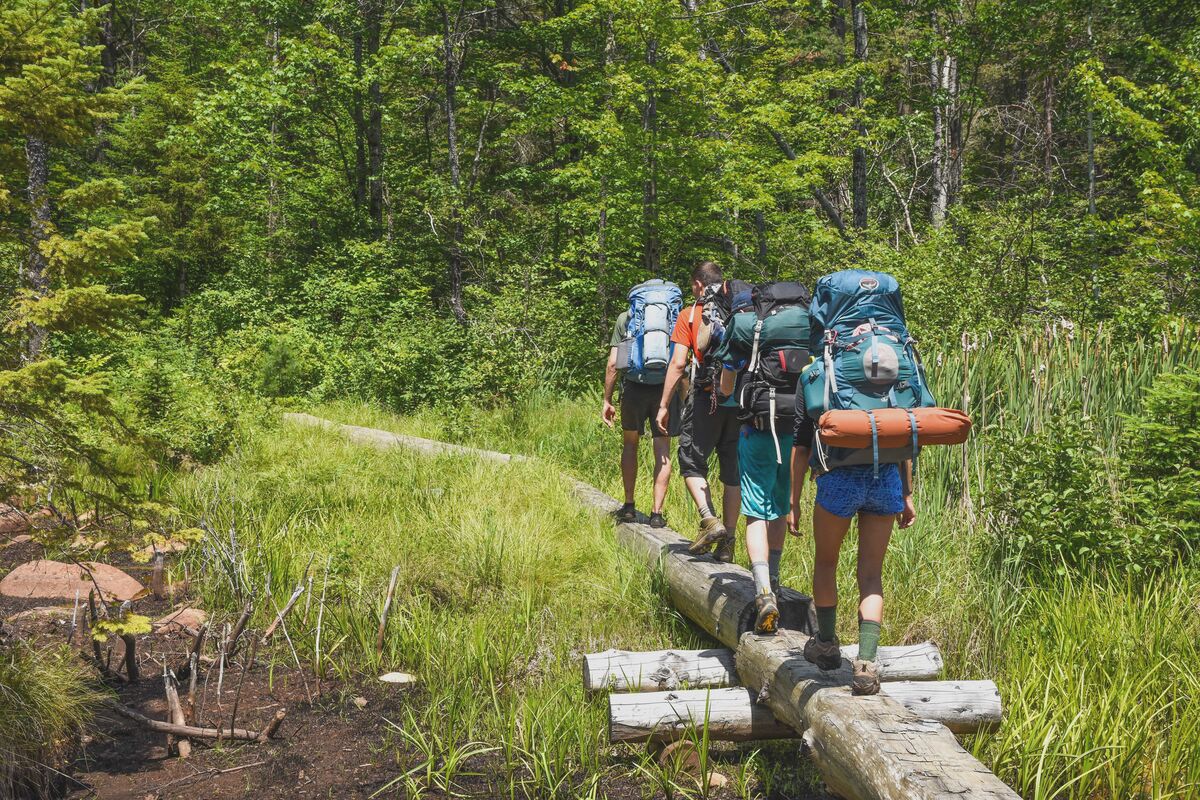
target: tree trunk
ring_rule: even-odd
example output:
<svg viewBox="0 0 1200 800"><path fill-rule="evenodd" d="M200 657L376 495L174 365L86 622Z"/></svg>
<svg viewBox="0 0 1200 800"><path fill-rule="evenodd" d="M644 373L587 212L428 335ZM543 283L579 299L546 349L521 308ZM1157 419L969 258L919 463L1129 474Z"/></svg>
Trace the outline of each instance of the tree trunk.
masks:
<svg viewBox="0 0 1200 800"><path fill-rule="evenodd" d="M642 117L644 141L643 222L643 266L649 275L658 276L660 266L660 246L658 226L657 187L657 110L655 85L652 80L646 91L646 96ZM647 45L646 62L652 70L656 67L658 42L653 38Z"/></svg>
<svg viewBox="0 0 1200 800"><path fill-rule="evenodd" d="M691 688L707 688L738 685L733 649L711 648L704 650L669 650L646 652L632 652L613 650L585 655L583 659L583 685L587 692L636 692L673 690L685 685ZM882 681L934 680L940 673L944 664L938 646L931 642L912 645L880 646L877 658ZM858 644L848 644L841 648L844 658L851 662L857 655Z"/></svg>
<svg viewBox="0 0 1200 800"><path fill-rule="evenodd" d="M458 140L456 95L461 65L455 47L453 26L447 9L442 5L444 80L444 106L447 128L448 168L452 191L451 204L451 240L448 250L448 262L450 289L450 303L452 312L459 324L466 324L467 318L462 298L462 280L464 228L461 217L461 173Z"/></svg>
<svg viewBox="0 0 1200 800"><path fill-rule="evenodd" d="M670 741L685 737L693 730L701 730L707 721L709 739L725 741L741 741L798 737L798 730L778 721L765 703L756 702L757 693L744 687L678 690L627 694L614 693L609 696L609 741ZM881 694L899 703L923 720L938 722L957 733L972 733L995 726L1001 721L1001 704L996 685L990 681L953 682L934 681L930 682L896 682L881 684ZM818 668L809 665L814 673Z"/></svg>
<svg viewBox="0 0 1200 800"><path fill-rule="evenodd" d="M364 73L363 33L360 26L356 25L352 37L352 47L355 79L355 83L351 98L351 114L354 127L355 149L355 162L353 186L353 198L356 210L362 208L366 201L367 187L367 160L363 94L361 86Z"/></svg>
<svg viewBox="0 0 1200 800"><path fill-rule="evenodd" d="M49 239L51 231L51 208L48 188L49 172L49 147L43 139L35 135L26 137L25 148L28 177L28 196L30 208L29 246L21 282L24 287L41 298L49 293L49 278L46 258L40 246ZM45 344L47 334L44 328L32 324L27 327L24 358L30 362L37 360L41 354Z"/></svg>
<svg viewBox="0 0 1200 800"><path fill-rule="evenodd" d="M1048 185L1053 179L1053 126L1055 95L1055 82L1053 73L1048 73L1045 78L1045 86L1043 116L1043 141L1044 145L1043 166L1044 178Z"/></svg>
<svg viewBox="0 0 1200 800"><path fill-rule="evenodd" d="M853 227L861 230L867 227L867 156L863 141L866 135L866 127L862 119L864 99L864 79L861 75L856 79L854 102L857 115L856 130L858 140L853 153L852 176ZM867 25L865 11L862 0L850 0L854 38L855 59L862 65L866 63L868 56Z"/></svg>
<svg viewBox="0 0 1200 800"><path fill-rule="evenodd" d="M930 59L930 81L933 117L932 170L932 193L930 217L932 226L936 229L944 225L948 202L948 185L946 156L944 107L941 101L942 91L942 57L936 49ZM935 30L937 25L935 16L934 22Z"/></svg>
<svg viewBox="0 0 1200 800"><path fill-rule="evenodd" d="M384 192L384 156L382 122L382 92L374 62L380 46L382 11L378 0L360 0L359 8L365 35L365 59L373 72L367 88L367 116L365 130L367 157L367 203L369 216L372 221L376 238L381 233L383 226Z"/></svg>

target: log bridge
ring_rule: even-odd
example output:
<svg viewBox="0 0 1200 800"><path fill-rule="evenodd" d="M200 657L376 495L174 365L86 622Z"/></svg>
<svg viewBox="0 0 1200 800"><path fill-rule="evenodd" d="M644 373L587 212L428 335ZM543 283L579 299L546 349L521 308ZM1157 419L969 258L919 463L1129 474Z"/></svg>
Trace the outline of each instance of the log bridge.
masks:
<svg viewBox="0 0 1200 800"><path fill-rule="evenodd" d="M1000 696L990 681L933 681L941 667L941 656L933 644L881 648L883 690L878 696L854 697L848 689L851 675L848 660L837 670L824 673L800 655L815 620L810 598L788 589L782 594L780 629L775 635L759 636L752 631L754 589L751 574L743 568L687 553L688 540L668 528L654 529L637 522L616 525L617 540L653 569L661 569L674 607L724 647L710 650L645 653L608 652L586 656L582 667L588 691L610 691L610 737L614 742L679 738L694 726L707 724L711 739L801 738L831 792L855 800L1019 800L1019 796L960 745L953 732L970 732L1000 721ZM457 454L506 463L526 458L354 426L344 426L304 414L286 414L288 421L335 430L359 443L382 448L403 447L430 454ZM598 512L610 514L621 505L616 499L581 481L570 479L578 499Z"/></svg>

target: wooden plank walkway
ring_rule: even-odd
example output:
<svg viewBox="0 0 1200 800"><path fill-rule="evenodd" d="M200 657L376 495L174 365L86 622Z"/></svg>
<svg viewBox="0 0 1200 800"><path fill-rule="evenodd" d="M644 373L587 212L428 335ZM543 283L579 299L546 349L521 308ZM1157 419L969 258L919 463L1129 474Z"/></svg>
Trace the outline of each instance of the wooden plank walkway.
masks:
<svg viewBox="0 0 1200 800"><path fill-rule="evenodd" d="M810 630L805 598L791 592L792 620L785 609L781 623L787 627L774 636L757 636L748 630L754 592L752 577L745 568L687 554L687 540L669 528L653 529L643 524L616 525L618 540L653 568L662 568L675 607L720 642L736 650L735 663L742 685L757 693L758 700L768 705L776 719L800 732L825 781L834 792L848 798L870 800L1019 800L1019 796L970 755L943 724L922 719L888 696L853 697L849 690L849 669L822 672L799 655L807 636L799 630ZM403 447L430 454L456 454L505 463L530 459L372 429L338 424L305 414L284 414L288 421L338 431L355 442L376 447ZM587 483L572 479L576 494L583 504L602 513L613 513L621 503Z"/></svg>

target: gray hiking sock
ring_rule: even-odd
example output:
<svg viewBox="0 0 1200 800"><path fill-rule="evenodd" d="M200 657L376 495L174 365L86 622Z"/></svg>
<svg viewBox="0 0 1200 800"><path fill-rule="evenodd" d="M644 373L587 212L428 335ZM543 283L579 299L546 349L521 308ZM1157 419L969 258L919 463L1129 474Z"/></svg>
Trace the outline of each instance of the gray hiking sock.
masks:
<svg viewBox="0 0 1200 800"><path fill-rule="evenodd" d="M751 569L754 579L756 594L770 593L770 574L768 562L757 561L751 563Z"/></svg>
<svg viewBox="0 0 1200 800"><path fill-rule="evenodd" d="M780 579L780 567L783 549L771 549L769 552L769 557L768 561L770 578L773 582L778 583Z"/></svg>

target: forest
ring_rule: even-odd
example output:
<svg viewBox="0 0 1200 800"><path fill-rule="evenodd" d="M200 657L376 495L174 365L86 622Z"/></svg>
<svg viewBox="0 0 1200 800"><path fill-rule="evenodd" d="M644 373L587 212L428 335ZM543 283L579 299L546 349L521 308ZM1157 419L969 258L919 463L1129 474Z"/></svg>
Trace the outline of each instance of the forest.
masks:
<svg viewBox="0 0 1200 800"><path fill-rule="evenodd" d="M54 617L39 604L0 595L0 797L291 796L306 779L328 796L822 798L826 789L795 741L711 745L722 787L604 736L606 706L579 691L580 653L708 646L603 523L571 500L568 475L617 493L619 436L600 424L601 393L610 335L632 285L656 276L686 287L695 264L710 259L744 281L814 281L846 267L894 274L939 400L972 415L971 441L924 457L916 486L919 524L895 537L885 575L889 609L883 644L938 643L950 678L994 678L1005 700L1002 724L962 738L963 746L1024 798L1191 798L1200 786L1200 342L1200 2L1153 0L162 0L0 0L0 578L35 559L120 565L155 590L117 604L76 590ZM187 604L210 616L195 653L224 669L211 717L286 702L290 715L270 756L199 746L212 795L143 739L112 734L111 703L162 697L162 672L189 649L150 621ZM357 448L333 434L280 421L284 411L539 458L505 472L494 466ZM789 540L783 577L801 592L812 574L811 540ZM667 494L667 518L690 532L696 516L680 480ZM222 638L243 612L261 652L226 653ZM378 672L415 673L418 688L380 696ZM350 761L318 759L324 723ZM271 632L301 594L285 641ZM853 584L852 551L838 569Z"/></svg>

